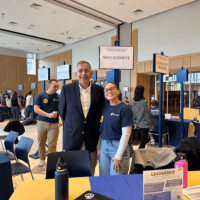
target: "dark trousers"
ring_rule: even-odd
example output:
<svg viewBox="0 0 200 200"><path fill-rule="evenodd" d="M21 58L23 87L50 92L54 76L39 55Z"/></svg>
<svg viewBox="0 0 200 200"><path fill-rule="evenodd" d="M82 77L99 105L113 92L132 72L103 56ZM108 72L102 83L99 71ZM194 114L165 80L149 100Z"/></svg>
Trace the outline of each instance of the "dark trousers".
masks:
<svg viewBox="0 0 200 200"><path fill-rule="evenodd" d="M148 130L150 129L146 128L139 128L138 131L141 136L139 150L141 148L145 148L145 146L148 142Z"/></svg>
<svg viewBox="0 0 200 200"><path fill-rule="evenodd" d="M32 112L32 105L30 105L27 107L26 114L26 118L28 118L29 117L31 112Z"/></svg>
<svg viewBox="0 0 200 200"><path fill-rule="evenodd" d="M13 115L13 119L18 119L19 121L20 112L20 108L18 105L17 107L13 107L11 108Z"/></svg>

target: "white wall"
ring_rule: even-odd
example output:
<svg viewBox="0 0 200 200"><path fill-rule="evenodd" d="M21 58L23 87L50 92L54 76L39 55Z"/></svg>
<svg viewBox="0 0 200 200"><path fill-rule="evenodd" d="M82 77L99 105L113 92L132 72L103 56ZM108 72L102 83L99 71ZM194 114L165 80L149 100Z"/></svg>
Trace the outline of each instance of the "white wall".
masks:
<svg viewBox="0 0 200 200"><path fill-rule="evenodd" d="M39 59L45 57L62 52L68 50L72 49L72 71L75 72L76 70L76 65L79 61L83 60L88 61L91 65L93 70L99 68L99 46L102 45L111 45L111 37L117 34L115 29L105 33L97 35L79 42L69 45L67 45L59 49L51 51L47 53L43 54L39 54L37 55L37 59Z"/></svg>
<svg viewBox="0 0 200 200"><path fill-rule="evenodd" d="M4 48L0 48L0 54L5 55L13 56L20 57L26 57L26 52L18 50Z"/></svg>
<svg viewBox="0 0 200 200"><path fill-rule="evenodd" d="M166 56L175 56L187 54L200 52L200 0L192 3L185 5L145 19L132 23L132 30L138 29L138 61L144 61L153 59L153 53L158 53L162 50Z"/></svg>

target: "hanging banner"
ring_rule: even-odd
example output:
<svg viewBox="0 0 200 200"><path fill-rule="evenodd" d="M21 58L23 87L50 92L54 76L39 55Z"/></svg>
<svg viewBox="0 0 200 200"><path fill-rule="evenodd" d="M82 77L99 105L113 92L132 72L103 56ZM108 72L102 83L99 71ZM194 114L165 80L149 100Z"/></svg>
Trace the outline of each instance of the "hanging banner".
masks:
<svg viewBox="0 0 200 200"><path fill-rule="evenodd" d="M100 69L133 69L133 47L129 47L113 46L100 46Z"/></svg>
<svg viewBox="0 0 200 200"><path fill-rule="evenodd" d="M158 54L153 54L153 72L158 73L169 74L169 57Z"/></svg>

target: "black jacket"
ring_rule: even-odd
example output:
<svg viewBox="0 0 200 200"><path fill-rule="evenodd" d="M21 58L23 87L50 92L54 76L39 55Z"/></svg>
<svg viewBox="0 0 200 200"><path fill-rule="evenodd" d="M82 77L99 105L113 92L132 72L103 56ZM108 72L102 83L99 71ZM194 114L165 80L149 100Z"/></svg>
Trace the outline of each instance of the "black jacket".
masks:
<svg viewBox="0 0 200 200"><path fill-rule="evenodd" d="M87 115L86 120L84 116L80 99L79 81L63 86L60 97L59 108L59 114L63 121L63 150L67 151L72 150L80 150L80 149L84 140L86 148L90 153L96 151L96 149L99 137L100 121L101 110L104 105L105 100L104 99L104 95L103 88L95 84L91 84L91 101L90 108Z"/></svg>
<svg viewBox="0 0 200 200"><path fill-rule="evenodd" d="M7 132L14 131L18 132L20 136L21 135L25 132L25 131L24 127L19 120L15 119L11 119L13 120L10 120L6 126L5 126L3 131Z"/></svg>

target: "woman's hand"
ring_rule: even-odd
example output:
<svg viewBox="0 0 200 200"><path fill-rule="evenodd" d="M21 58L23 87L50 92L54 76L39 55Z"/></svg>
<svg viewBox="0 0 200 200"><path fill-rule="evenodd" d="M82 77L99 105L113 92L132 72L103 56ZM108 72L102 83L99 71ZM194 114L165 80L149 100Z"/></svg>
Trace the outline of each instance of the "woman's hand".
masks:
<svg viewBox="0 0 200 200"><path fill-rule="evenodd" d="M112 159L112 163L114 160L113 166L113 170L115 170L115 172L119 172L120 171L120 167L123 169L122 161L117 159L114 157Z"/></svg>
<svg viewBox="0 0 200 200"><path fill-rule="evenodd" d="M134 127L134 129L137 129L137 124L135 124Z"/></svg>
<svg viewBox="0 0 200 200"><path fill-rule="evenodd" d="M97 150L97 160L99 161L100 152L100 148L98 149Z"/></svg>

